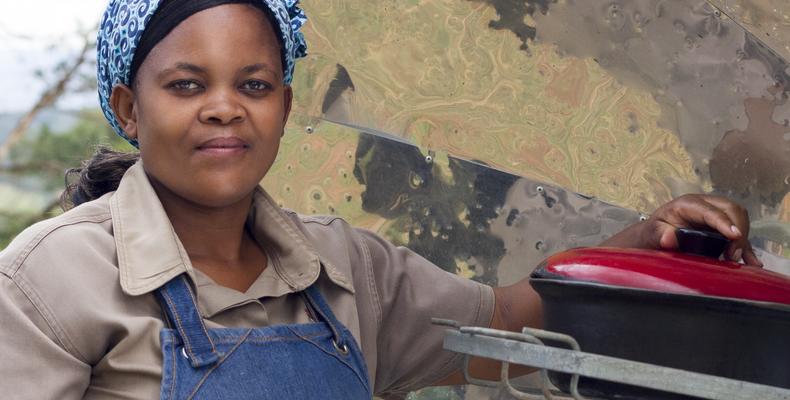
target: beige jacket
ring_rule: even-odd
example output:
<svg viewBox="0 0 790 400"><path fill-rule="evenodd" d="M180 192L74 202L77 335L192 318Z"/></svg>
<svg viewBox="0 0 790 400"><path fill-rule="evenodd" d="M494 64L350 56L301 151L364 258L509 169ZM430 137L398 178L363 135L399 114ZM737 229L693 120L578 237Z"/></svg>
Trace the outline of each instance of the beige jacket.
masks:
<svg viewBox="0 0 790 400"><path fill-rule="evenodd" d="M433 383L460 367L460 357L440 349L444 330L430 325L430 317L454 318L466 325L488 326L494 311L493 289L443 271L407 249L394 246L371 232L353 228L337 217L306 217L278 208L262 189L257 190L247 223L268 256L269 265L245 294L219 285L193 267L139 162L126 173L117 191L26 229L0 255L0 392L5 399L158 399L162 367L158 332L163 327L162 312L152 292L178 274L187 273L196 287L199 308L209 327L252 327L309 321L298 292L316 282L339 319L351 330L363 351L375 392L383 396L399 397L406 392Z"/></svg>

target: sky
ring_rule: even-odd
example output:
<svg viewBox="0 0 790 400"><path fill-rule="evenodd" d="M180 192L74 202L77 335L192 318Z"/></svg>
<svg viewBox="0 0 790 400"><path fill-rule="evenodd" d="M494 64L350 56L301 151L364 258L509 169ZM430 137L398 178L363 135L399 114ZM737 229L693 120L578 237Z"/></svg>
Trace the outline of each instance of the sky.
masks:
<svg viewBox="0 0 790 400"><path fill-rule="evenodd" d="M58 62L79 51L80 47L78 32L88 30L97 23L108 0L37 0L17 1L5 0L0 3L0 113L21 112L30 108L47 85L33 75L36 69L51 70ZM79 108L97 106L96 96L92 94L65 98L57 106L65 108Z"/></svg>

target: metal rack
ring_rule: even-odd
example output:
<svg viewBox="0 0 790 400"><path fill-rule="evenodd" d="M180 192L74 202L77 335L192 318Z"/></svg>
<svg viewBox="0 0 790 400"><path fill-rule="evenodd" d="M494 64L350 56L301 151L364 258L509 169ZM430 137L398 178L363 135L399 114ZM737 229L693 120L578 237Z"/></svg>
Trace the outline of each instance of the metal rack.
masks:
<svg viewBox="0 0 790 400"><path fill-rule="evenodd" d="M578 392L578 384L580 376L620 383L711 400L790 400L790 390L786 389L709 375L584 352L573 337L559 333L527 328L520 333L485 328L460 326L456 321L436 319L432 323L448 327L443 348L466 355L464 371L467 381L472 384L493 387L505 387L515 398L534 400L571 398L577 400L591 400ZM508 368L511 363L540 368L542 385L539 389L519 389L513 386L508 378ZM468 366L471 355L502 361L501 381L491 381L476 379L469 375ZM548 370L571 374L570 395L552 389L548 376ZM549 346L544 344L544 340L566 344L570 349Z"/></svg>

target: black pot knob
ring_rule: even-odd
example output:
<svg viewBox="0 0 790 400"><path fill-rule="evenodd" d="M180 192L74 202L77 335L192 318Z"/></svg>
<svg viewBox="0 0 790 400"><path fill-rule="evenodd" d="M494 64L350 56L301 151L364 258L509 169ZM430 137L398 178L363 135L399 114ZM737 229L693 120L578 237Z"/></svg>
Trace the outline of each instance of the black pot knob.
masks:
<svg viewBox="0 0 790 400"><path fill-rule="evenodd" d="M678 228L676 231L676 236L679 246L678 250L683 253L692 254L719 259L729 243L729 240L718 232L699 230L684 228Z"/></svg>

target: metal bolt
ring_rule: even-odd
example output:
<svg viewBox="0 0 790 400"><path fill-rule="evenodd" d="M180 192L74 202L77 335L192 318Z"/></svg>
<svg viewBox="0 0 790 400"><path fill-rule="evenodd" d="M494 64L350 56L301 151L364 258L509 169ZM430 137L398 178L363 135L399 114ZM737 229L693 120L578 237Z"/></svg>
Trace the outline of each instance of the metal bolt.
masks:
<svg viewBox="0 0 790 400"><path fill-rule="evenodd" d="M312 126L309 126L305 127L305 131L307 134L311 134L314 133L314 128Z"/></svg>

